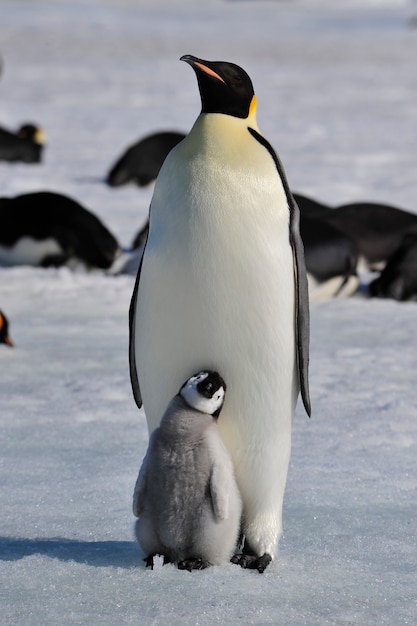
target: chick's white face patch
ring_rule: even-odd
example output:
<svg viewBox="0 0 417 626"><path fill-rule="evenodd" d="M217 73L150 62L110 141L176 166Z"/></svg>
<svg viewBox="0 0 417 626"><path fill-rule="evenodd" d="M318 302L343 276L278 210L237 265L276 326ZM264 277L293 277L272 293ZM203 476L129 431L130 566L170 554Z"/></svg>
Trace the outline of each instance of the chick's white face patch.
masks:
<svg viewBox="0 0 417 626"><path fill-rule="evenodd" d="M222 386L217 389L216 390L211 397L207 397L200 393L197 387L201 383L210 375L206 372L200 372L200 373L190 378L180 391L180 394L189 406L201 412L206 413L211 415L220 409L223 403L225 395L225 391Z"/></svg>

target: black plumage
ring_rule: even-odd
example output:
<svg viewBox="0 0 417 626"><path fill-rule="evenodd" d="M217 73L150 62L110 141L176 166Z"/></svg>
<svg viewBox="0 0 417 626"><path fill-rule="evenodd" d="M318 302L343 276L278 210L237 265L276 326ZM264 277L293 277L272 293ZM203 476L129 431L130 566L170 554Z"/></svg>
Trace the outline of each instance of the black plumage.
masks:
<svg viewBox="0 0 417 626"><path fill-rule="evenodd" d="M47 191L20 195L14 198L0 198L0 245L5 249L11 249L22 237L28 237L36 241L51 239L56 241L62 252L45 257L39 261L39 265L46 266L50 265L57 266L65 264L73 259L80 261L91 267L106 269L110 267L119 252L118 242L106 227L95 215L71 198L57 193Z"/></svg>
<svg viewBox="0 0 417 626"><path fill-rule="evenodd" d="M133 182L141 186L146 186L155 180L165 158L172 148L184 138L185 134L177 132L165 131L152 134L140 140L128 148L116 162L112 167L106 178L108 186L117 187Z"/></svg>
<svg viewBox="0 0 417 626"><path fill-rule="evenodd" d="M14 345L10 337L9 332L9 322L5 314L1 311L0 312L0 344L5 344L11 347Z"/></svg>
<svg viewBox="0 0 417 626"><path fill-rule="evenodd" d="M31 163L41 163L44 145L44 134L42 130L33 124L24 124L15 132L0 127L0 161Z"/></svg>

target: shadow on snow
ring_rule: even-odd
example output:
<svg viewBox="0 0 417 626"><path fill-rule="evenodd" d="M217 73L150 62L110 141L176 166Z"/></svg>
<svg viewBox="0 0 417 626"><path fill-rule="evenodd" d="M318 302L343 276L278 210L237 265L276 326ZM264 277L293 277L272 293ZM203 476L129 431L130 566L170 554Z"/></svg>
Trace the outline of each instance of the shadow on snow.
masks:
<svg viewBox="0 0 417 626"><path fill-rule="evenodd" d="M105 567L109 566L127 568L131 568L143 565L141 552L137 543L126 541L84 541L61 538L37 538L31 539L7 537L0 537L0 561L15 561L28 556L38 555L58 559L65 562L72 561L96 567Z"/></svg>

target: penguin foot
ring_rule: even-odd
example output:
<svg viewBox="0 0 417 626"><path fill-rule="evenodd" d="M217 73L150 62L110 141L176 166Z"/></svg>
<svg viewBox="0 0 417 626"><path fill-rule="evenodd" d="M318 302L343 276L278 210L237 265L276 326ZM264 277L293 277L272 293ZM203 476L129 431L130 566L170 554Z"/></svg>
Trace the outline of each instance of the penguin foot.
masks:
<svg viewBox="0 0 417 626"><path fill-rule="evenodd" d="M245 569L257 569L259 573L263 573L272 560L272 556L267 553L263 554L262 556L258 556L254 554L240 553L232 556L231 562L240 566Z"/></svg>
<svg viewBox="0 0 417 626"><path fill-rule="evenodd" d="M178 569L185 570L185 569L191 572L193 570L199 570L207 568L209 565L209 563L200 558L194 558L192 557L178 562Z"/></svg>
<svg viewBox="0 0 417 626"><path fill-rule="evenodd" d="M143 559L146 565L146 568L150 567L153 571L154 563L154 556L157 556L153 554L151 554Z"/></svg>

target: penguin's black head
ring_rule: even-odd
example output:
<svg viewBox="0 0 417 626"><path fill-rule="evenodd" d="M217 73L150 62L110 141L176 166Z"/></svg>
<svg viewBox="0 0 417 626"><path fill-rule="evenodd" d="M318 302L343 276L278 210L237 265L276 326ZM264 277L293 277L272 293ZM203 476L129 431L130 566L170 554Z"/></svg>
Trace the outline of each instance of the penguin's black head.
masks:
<svg viewBox="0 0 417 626"><path fill-rule="evenodd" d="M42 128L31 123L21 125L16 134L21 139L28 140L40 145L44 145L46 141L46 135Z"/></svg>
<svg viewBox="0 0 417 626"><path fill-rule="evenodd" d="M220 413L224 400L226 389L226 384L218 372L208 370L199 372L187 380L180 389L179 394L189 406L197 410L217 417Z"/></svg>
<svg viewBox="0 0 417 626"><path fill-rule="evenodd" d="M202 113L221 113L244 119L248 117L255 101L253 86L250 78L246 72L236 64L220 61L212 62L203 60L190 55L184 55L180 59L190 64L196 72L202 103Z"/></svg>
<svg viewBox="0 0 417 626"><path fill-rule="evenodd" d="M14 345L9 335L8 328L9 326L8 321L5 315L0 310L0 343L3 343L11 347Z"/></svg>

